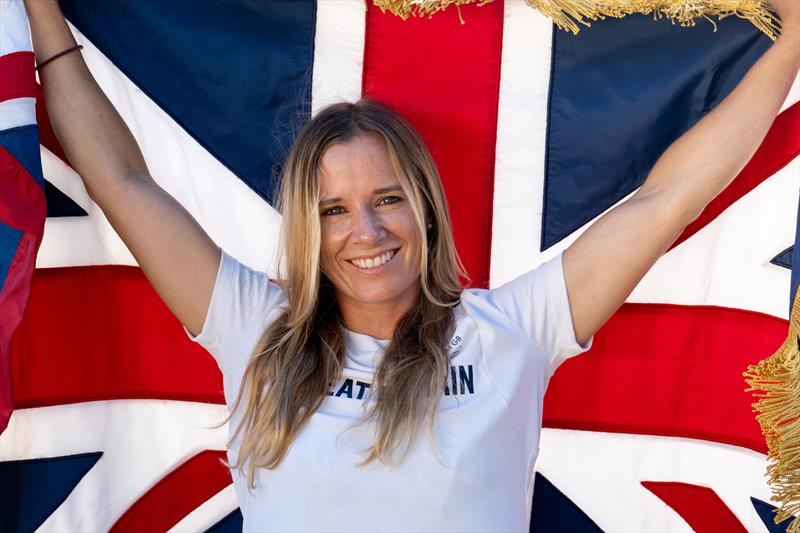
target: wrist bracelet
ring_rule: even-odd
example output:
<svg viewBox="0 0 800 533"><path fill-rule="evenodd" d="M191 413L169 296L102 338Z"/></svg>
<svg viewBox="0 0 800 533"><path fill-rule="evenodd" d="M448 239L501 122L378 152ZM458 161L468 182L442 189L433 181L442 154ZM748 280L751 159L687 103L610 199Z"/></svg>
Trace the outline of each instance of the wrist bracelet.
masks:
<svg viewBox="0 0 800 533"><path fill-rule="evenodd" d="M35 68L36 71L40 70L47 64L53 61L58 58L76 50L80 50L84 47L81 45L76 45L60 52L52 56L46 60L38 64Z"/></svg>

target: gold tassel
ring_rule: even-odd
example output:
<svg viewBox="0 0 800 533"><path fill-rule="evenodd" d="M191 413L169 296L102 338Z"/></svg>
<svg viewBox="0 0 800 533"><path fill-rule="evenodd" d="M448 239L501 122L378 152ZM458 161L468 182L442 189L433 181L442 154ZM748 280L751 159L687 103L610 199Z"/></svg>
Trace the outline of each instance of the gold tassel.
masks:
<svg viewBox="0 0 800 533"><path fill-rule="evenodd" d="M752 406L768 446L768 461L767 473L775 501L780 503L775 519L776 524L794 517L787 530L788 533L800 533L800 289L795 294L790 320L788 337L776 353L756 365L750 365L744 375L749 386L748 391L755 391L754 396L760 399Z"/></svg>
<svg viewBox="0 0 800 533"><path fill-rule="evenodd" d="M578 34L580 28L578 24L590 26L589 20L596 20L608 17L620 18L633 13L648 15L652 14L656 19L664 17L683 26L694 26L698 18L705 18L713 23L712 17L724 18L733 15L750 20L757 28L772 39L776 39L780 32L780 19L769 10L768 0L525 0L526 3L554 21L559 28ZM374 4L383 11L389 11L405 20L410 16L430 16L451 6L458 7L469 4L485 5L496 0L373 0Z"/></svg>

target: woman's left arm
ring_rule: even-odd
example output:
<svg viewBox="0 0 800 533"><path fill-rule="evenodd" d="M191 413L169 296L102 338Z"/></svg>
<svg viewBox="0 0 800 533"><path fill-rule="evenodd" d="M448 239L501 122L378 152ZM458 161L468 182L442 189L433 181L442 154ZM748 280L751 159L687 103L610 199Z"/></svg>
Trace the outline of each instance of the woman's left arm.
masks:
<svg viewBox="0 0 800 533"><path fill-rule="evenodd" d="M731 182L751 158L764 138L786 98L800 67L800 0L773 0L772 5L783 21L782 35L753 66L735 89L718 106L675 142L659 159L638 191L630 198L598 219L564 252L563 265L576 339L581 344L585 343L621 305L656 261L680 235L685 227L700 215L707 204Z"/></svg>

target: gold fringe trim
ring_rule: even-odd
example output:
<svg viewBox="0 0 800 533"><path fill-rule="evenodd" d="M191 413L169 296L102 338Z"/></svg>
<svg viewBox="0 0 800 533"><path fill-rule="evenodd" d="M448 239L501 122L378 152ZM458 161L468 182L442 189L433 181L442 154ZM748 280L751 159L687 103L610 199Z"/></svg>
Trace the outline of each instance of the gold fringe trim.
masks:
<svg viewBox="0 0 800 533"><path fill-rule="evenodd" d="M750 365L744 376L749 387L747 391L754 391L754 397L758 399L753 408L768 446L768 461L767 474L775 501L780 503L775 519L776 524L794 517L787 529L787 533L800 533L800 286L793 303L787 339L775 354L755 365Z"/></svg>
<svg viewBox="0 0 800 533"><path fill-rule="evenodd" d="M593 21L607 17L621 18L634 13L653 15L655 19L666 18L683 26L694 26L697 19L703 18L715 25L711 17L723 18L733 15L749 20L761 31L772 39L776 39L780 32L780 19L770 11L768 0L525 0L526 3L554 21L559 28L578 34L581 25L590 26L589 20ZM374 4L383 11L389 11L405 20L410 16L430 16L451 6L459 7L470 4L485 5L496 0L373 0Z"/></svg>

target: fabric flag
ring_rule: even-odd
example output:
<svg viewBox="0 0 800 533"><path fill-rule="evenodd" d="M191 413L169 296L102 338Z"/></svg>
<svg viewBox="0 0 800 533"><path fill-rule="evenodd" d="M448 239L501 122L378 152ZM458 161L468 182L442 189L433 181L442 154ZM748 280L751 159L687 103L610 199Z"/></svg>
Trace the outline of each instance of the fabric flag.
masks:
<svg viewBox="0 0 800 533"><path fill-rule="evenodd" d="M439 14L405 22L361 0L170 1L119 0L101 3L61 0L88 65L137 138L154 178L183 204L226 251L252 267L274 273L280 217L271 205L280 163L299 125L325 104L368 96L395 107L421 131L441 171L454 220L456 242L474 286L497 286L551 258L569 245L592 221L634 192L665 148L724 98L771 43L749 23L735 18L684 28L641 16L598 22L576 35L554 29L550 21L518 0L464 7ZM773 353L785 338L800 169L800 90L797 85L753 160L645 277L618 313L597 333L592 351L564 364L549 383L530 528L537 531L774 531L764 445L741 374L748 365ZM26 315L11 346L14 413L0 443L0 530L153 530L232 531L242 527L229 473L220 464L228 429L212 427L225 417L219 372L210 356L188 341L176 319L164 307L69 165L50 131L41 127L43 175L61 195L51 203ZM365 487L341 487L356 494Z"/></svg>
<svg viewBox="0 0 800 533"><path fill-rule="evenodd" d="M41 241L46 212L45 191L41 165L35 110L36 87L33 55L28 34L27 21L22 4L3 1L0 5L0 125L0 434L6 427L12 410L10 363L11 338L22 319L28 299L37 250Z"/></svg>

